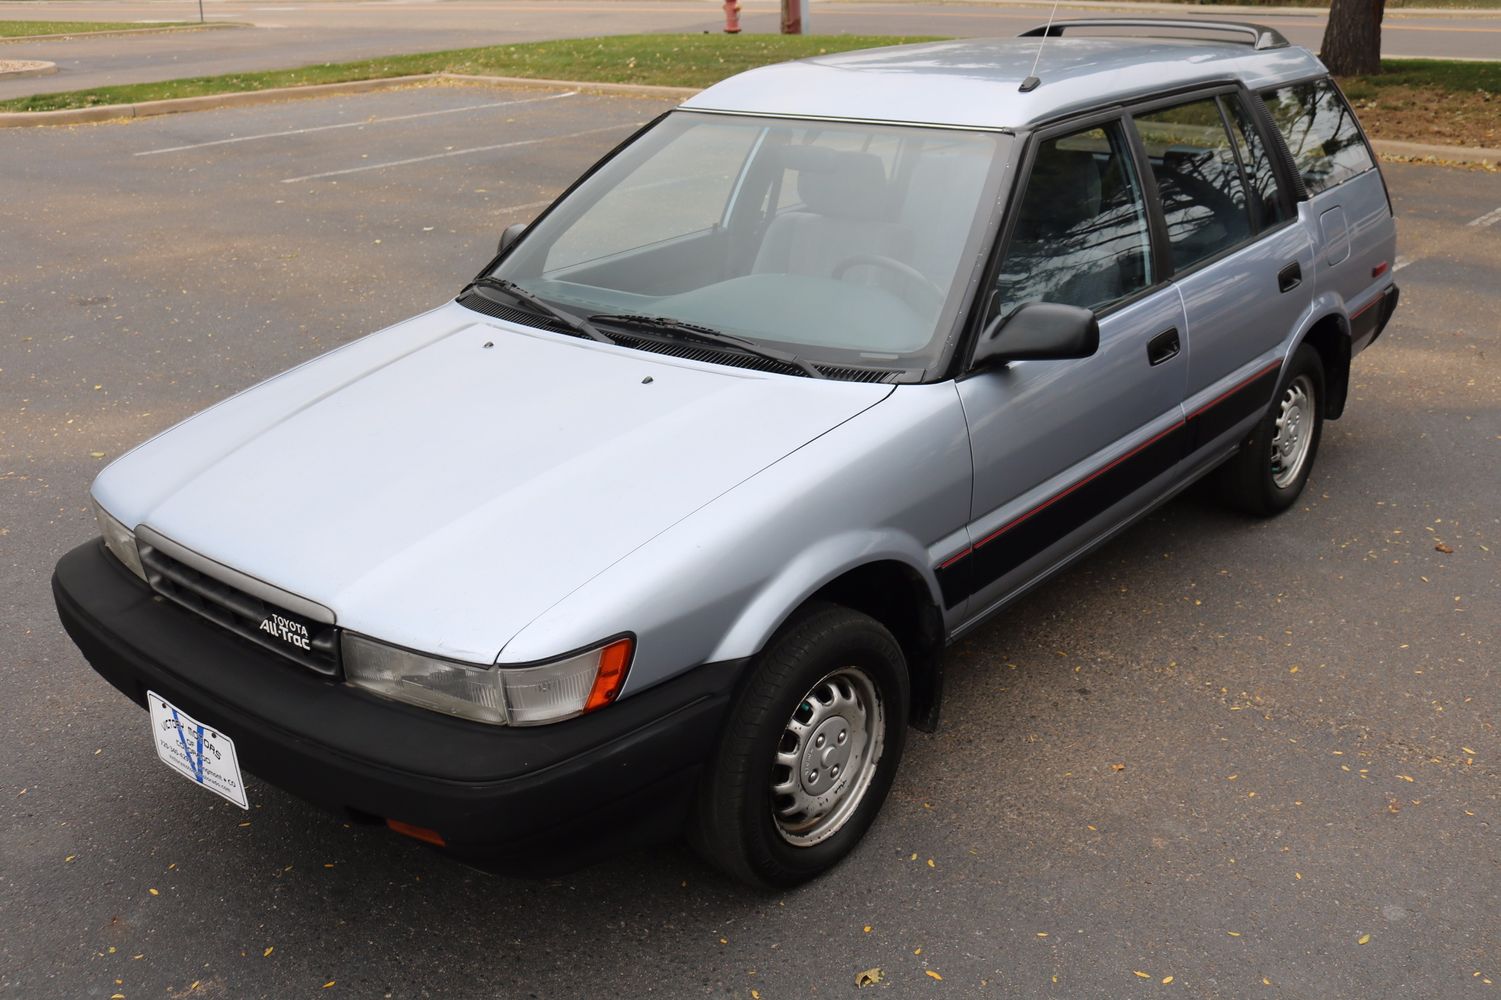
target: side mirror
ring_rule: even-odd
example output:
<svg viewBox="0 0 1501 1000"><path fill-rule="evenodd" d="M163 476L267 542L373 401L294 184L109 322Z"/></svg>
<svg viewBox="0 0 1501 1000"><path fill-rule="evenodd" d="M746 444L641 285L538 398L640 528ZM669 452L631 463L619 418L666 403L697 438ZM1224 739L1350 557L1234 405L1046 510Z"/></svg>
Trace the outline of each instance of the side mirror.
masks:
<svg viewBox="0 0 1501 1000"><path fill-rule="evenodd" d="M503 254L516 242L527 227L527 223L516 223L504 229L499 239L497 254Z"/></svg>
<svg viewBox="0 0 1501 1000"><path fill-rule="evenodd" d="M1017 360L1056 360L1088 357L1095 353L1099 344L1098 322L1092 310L1060 303L1030 302L1020 306L1004 317L998 318L984 328L975 351L972 365L975 369L993 367Z"/></svg>

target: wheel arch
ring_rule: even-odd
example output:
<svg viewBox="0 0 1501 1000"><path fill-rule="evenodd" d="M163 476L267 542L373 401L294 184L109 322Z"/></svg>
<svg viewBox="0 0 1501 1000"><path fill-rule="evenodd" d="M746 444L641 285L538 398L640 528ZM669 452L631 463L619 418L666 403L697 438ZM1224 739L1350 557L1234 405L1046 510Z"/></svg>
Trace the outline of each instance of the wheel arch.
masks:
<svg viewBox="0 0 1501 1000"><path fill-rule="evenodd" d="M906 563L889 559L859 565L830 580L805 602L826 601L844 606L870 616L889 630L902 648L908 667L912 694L910 723L930 733L936 726L942 690L941 660L944 643L944 626L942 613L922 575Z"/></svg>
<svg viewBox="0 0 1501 1000"><path fill-rule="evenodd" d="M945 629L936 579L918 562L921 547L889 545L878 548L866 543L846 549L849 558L817 562L834 568L820 575L802 573L799 566L812 560L796 560L773 585L766 587L726 635L720 650L751 648L758 653L805 608L818 603L834 603L871 616L893 633L907 660L913 695L909 723L930 732L935 727L941 695L941 666Z"/></svg>
<svg viewBox="0 0 1501 1000"><path fill-rule="evenodd" d="M1296 343L1308 344L1318 353L1323 366L1325 384L1324 419L1336 420L1343 414L1348 396L1352 354L1349 322L1342 311L1334 310L1323 313L1311 322Z"/></svg>

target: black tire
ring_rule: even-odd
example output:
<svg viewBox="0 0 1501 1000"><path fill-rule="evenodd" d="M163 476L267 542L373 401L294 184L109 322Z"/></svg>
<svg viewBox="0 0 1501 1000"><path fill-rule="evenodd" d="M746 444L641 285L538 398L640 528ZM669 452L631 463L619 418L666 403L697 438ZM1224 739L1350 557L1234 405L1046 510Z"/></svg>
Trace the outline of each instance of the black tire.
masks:
<svg viewBox="0 0 1501 1000"><path fill-rule="evenodd" d="M1233 508L1255 516L1267 517L1279 514L1294 504L1308 481L1321 439L1325 393L1324 369L1319 354L1308 344L1299 346L1285 370L1267 412L1238 452L1220 468L1216 479L1221 499ZM1280 455L1274 456L1274 444L1284 403L1300 380L1305 393L1312 396L1310 404L1302 409L1304 422L1311 416L1311 427L1304 423L1300 433L1308 435L1305 452L1295 475L1279 483L1280 468L1273 462L1282 460Z"/></svg>
<svg viewBox="0 0 1501 1000"><path fill-rule="evenodd" d="M751 665L751 673L732 706L721 742L701 782L688 837L703 859L735 878L758 887L789 887L811 879L836 864L853 849L873 821L889 791L904 748L910 699L909 676L901 648L888 630L868 616L838 605L820 604L807 608L782 629ZM870 731L880 730L881 744L870 770L851 757L845 760L857 788L865 780L863 793L845 793L850 802L842 819L832 808L823 834L815 822L807 834L786 832L774 809L788 806L790 797L774 798L772 785L778 774L793 782L801 778L785 766L778 771L777 751L789 749L785 739L795 713L809 712L815 688L831 676L869 683L880 707L865 716ZM795 839L822 835L816 843L796 844ZM814 729L808 727L807 747L812 747Z"/></svg>

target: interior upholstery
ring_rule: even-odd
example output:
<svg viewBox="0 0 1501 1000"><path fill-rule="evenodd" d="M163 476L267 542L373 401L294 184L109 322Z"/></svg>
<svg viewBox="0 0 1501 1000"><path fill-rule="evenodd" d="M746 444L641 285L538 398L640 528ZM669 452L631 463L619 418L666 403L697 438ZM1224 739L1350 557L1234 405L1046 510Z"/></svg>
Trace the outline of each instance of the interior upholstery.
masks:
<svg viewBox="0 0 1501 1000"><path fill-rule="evenodd" d="M836 150L813 146L790 146L782 151L784 169L795 173L796 192L804 208L779 214L767 229L752 270L758 273L783 273L828 278L841 261L860 254L874 254L906 260L911 234L908 228L890 219L891 193L881 160L875 154ZM849 278L864 267L849 269Z"/></svg>

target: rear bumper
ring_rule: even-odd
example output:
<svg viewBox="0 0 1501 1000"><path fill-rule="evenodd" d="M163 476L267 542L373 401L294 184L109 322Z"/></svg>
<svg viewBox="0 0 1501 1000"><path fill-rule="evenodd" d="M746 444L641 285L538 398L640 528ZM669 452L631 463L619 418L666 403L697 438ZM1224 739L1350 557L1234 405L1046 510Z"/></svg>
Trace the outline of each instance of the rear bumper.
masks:
<svg viewBox="0 0 1501 1000"><path fill-rule="evenodd" d="M1358 354L1377 340L1388 324L1399 302L1400 291L1397 285L1392 284L1357 313L1350 317L1351 331L1352 355Z"/></svg>
<svg viewBox="0 0 1501 1000"><path fill-rule="evenodd" d="M711 754L743 661L705 665L589 716L536 728L496 727L455 719L373 696L300 667L162 599L122 567L96 540L70 551L55 568L53 590L61 622L95 670L141 706L148 688L232 738L243 769L304 799L363 820L392 819L439 832L450 852L480 864L537 871L570 868L629 846L670 838L681 830L702 763Z"/></svg>

